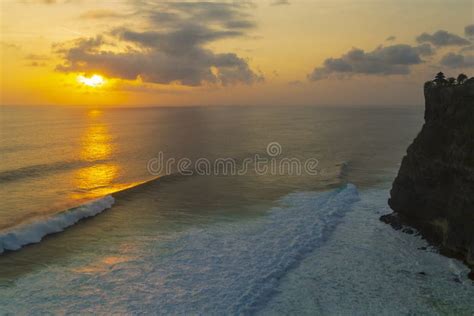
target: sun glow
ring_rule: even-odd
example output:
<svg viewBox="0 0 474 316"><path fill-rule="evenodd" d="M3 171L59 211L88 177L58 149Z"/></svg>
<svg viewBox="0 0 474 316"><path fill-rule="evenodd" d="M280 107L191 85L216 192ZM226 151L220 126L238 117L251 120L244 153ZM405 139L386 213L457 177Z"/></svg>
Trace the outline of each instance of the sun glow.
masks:
<svg viewBox="0 0 474 316"><path fill-rule="evenodd" d="M86 77L82 75L78 76L78 81L83 84L92 87L97 87L102 85L106 82L105 81L102 76L96 74L90 77Z"/></svg>

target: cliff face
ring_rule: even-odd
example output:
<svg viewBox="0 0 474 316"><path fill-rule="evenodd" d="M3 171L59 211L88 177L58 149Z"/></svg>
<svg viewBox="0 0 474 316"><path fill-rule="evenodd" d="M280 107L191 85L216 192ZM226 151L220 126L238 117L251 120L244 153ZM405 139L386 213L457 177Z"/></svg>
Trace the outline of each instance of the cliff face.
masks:
<svg viewBox="0 0 474 316"><path fill-rule="evenodd" d="M438 245L443 253L464 259L469 266L474 267L474 83L471 81L459 86L436 85L432 83L425 84L425 122L421 131L407 150L407 154L403 159L398 175L394 181L388 203L395 213L381 218L386 222L407 224L416 228L430 241Z"/></svg>

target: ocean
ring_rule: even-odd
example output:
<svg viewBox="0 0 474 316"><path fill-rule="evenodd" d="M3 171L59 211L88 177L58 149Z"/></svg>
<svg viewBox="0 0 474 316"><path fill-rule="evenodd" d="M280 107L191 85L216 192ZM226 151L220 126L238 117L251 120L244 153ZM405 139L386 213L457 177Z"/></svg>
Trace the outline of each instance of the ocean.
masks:
<svg viewBox="0 0 474 316"><path fill-rule="evenodd" d="M474 285L467 277L468 269L459 261L441 256L418 235L402 233L379 221L380 216L390 212L387 202L391 185L407 147L422 127L423 106L401 107L203 107L151 108L17 107L2 106L1 110L0 169L1 198L0 215L0 314L187 314L220 315L224 314L303 315L453 314L472 315L474 311Z"/></svg>

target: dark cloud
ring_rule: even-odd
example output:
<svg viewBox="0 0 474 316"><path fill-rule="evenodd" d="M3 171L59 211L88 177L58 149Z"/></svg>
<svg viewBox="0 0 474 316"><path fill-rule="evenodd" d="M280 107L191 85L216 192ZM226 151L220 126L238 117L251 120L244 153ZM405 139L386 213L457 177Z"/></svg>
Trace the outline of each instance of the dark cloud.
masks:
<svg viewBox="0 0 474 316"><path fill-rule="evenodd" d="M221 27L229 29L253 28L256 24L246 9L253 7L251 3L244 1L240 2L229 3L225 2L171 2L151 4L147 4L139 7L140 12L148 15L151 21L158 26L162 26L166 25L174 27L178 24L198 24L216 27Z"/></svg>
<svg viewBox="0 0 474 316"><path fill-rule="evenodd" d="M145 15L154 30L137 30L123 27L93 38L81 38L68 45L63 43L55 47L56 51L65 61L56 69L65 72L98 72L107 76L131 80L139 78L145 82L165 84L174 83L191 86L197 86L207 82L225 85L240 83L250 84L264 79L261 75L251 70L247 60L234 53L216 53L207 47L210 44L223 39L246 36L246 31L254 27L254 23L244 11L246 4L235 5L226 3L172 3L140 7L140 13ZM106 50L111 43L117 46L127 46L126 51Z"/></svg>
<svg viewBox="0 0 474 316"><path fill-rule="evenodd" d="M27 66L34 67L43 67L47 66L47 64L43 62L40 62L34 61L29 63L28 62Z"/></svg>
<svg viewBox="0 0 474 316"><path fill-rule="evenodd" d="M381 46L370 52L366 52L358 48L354 48L347 53L338 58L329 58L324 61L323 66L315 68L312 73L308 76L310 80L318 80L326 78L331 75L344 75L363 74L370 75L375 74L379 75L408 74L410 71L410 66L422 63L421 55L419 47L413 47L409 45L399 44L385 47Z"/></svg>
<svg viewBox="0 0 474 316"><path fill-rule="evenodd" d="M443 30L440 30L432 34L424 33L418 36L415 40L419 43L430 43L436 46L458 46L469 45L470 41L455 34L453 34Z"/></svg>
<svg viewBox="0 0 474 316"><path fill-rule="evenodd" d="M392 41L396 40L396 37L394 36L390 36L386 38L386 41Z"/></svg>
<svg viewBox="0 0 474 316"><path fill-rule="evenodd" d="M125 28L116 30L113 33L123 40L137 44L144 47L153 48L173 54L179 54L186 53L203 45L220 39L242 36L244 33L232 30L213 30L201 25L194 24L182 25L179 29L178 29L167 32L157 32L153 31L137 32L129 30Z"/></svg>
<svg viewBox="0 0 474 316"><path fill-rule="evenodd" d="M453 68L465 68L474 67L474 55L468 55L466 56L461 54L453 53L451 52L442 57L441 62L440 60L441 65Z"/></svg>
<svg viewBox="0 0 474 316"><path fill-rule="evenodd" d="M252 21L238 20L236 20L232 21L232 20L225 23L226 28L233 29L248 29L256 27L256 23Z"/></svg>
<svg viewBox="0 0 474 316"><path fill-rule="evenodd" d="M417 52L422 56L431 56L435 54L435 51L431 45L427 43L424 43L414 47Z"/></svg>
<svg viewBox="0 0 474 316"><path fill-rule="evenodd" d="M474 37L474 24L473 24L466 26L464 30L465 31L465 35L468 37Z"/></svg>

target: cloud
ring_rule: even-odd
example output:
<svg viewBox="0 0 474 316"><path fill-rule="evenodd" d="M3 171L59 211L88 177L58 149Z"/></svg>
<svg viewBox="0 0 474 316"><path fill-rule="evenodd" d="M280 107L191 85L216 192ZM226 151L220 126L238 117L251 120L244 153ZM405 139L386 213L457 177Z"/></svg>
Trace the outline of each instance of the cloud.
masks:
<svg viewBox="0 0 474 316"><path fill-rule="evenodd" d="M35 4L33 3L46 4L54 4L58 1L54 0L22 0L23 3L31 3Z"/></svg>
<svg viewBox="0 0 474 316"><path fill-rule="evenodd" d="M468 37L474 37L474 24L470 24L472 25L467 25L464 30L465 31L465 35Z"/></svg>
<svg viewBox="0 0 474 316"><path fill-rule="evenodd" d="M394 36L390 36L386 38L386 41L392 41L396 40L396 37Z"/></svg>
<svg viewBox="0 0 474 316"><path fill-rule="evenodd" d="M468 55L466 56L461 54L453 53L451 52L442 57L441 62L440 60L441 65L453 68L465 68L474 67L474 55Z"/></svg>
<svg viewBox="0 0 474 316"><path fill-rule="evenodd" d="M462 47L464 48L460 49L461 54L463 52L467 52L474 51L474 45L469 45L471 46Z"/></svg>
<svg viewBox="0 0 474 316"><path fill-rule="evenodd" d="M198 24L231 29L253 28L257 25L246 10L253 7L251 2L242 1L233 3L223 2L172 2L149 4L140 7L140 11L149 16L151 22L159 26L170 26L175 27L179 24Z"/></svg>
<svg viewBox="0 0 474 316"><path fill-rule="evenodd" d="M44 67L48 65L47 63L50 59L51 58L46 55L33 54L29 54L25 56L24 59L28 61L26 65L32 67Z"/></svg>
<svg viewBox="0 0 474 316"><path fill-rule="evenodd" d="M27 66L34 67L43 67L47 66L47 64L43 62L40 62L34 61L29 63L28 62Z"/></svg>
<svg viewBox="0 0 474 316"><path fill-rule="evenodd" d="M289 80L288 85L293 86L300 86L304 83L302 81L298 80L292 80L294 81L290 81Z"/></svg>
<svg viewBox="0 0 474 316"><path fill-rule="evenodd" d="M421 55L419 56L431 56L435 54L435 51L431 45L427 43L423 43L413 48Z"/></svg>
<svg viewBox="0 0 474 316"><path fill-rule="evenodd" d="M122 18L126 16L126 15L110 10L104 9L100 9L96 10L90 10L85 12L78 17L81 19L96 19L115 18Z"/></svg>
<svg viewBox="0 0 474 316"><path fill-rule="evenodd" d="M76 1L74 0L22 0L22 2L27 3L33 3L33 4L37 3L42 4L46 4L48 5L53 4L66 3Z"/></svg>
<svg viewBox="0 0 474 316"><path fill-rule="evenodd" d="M410 71L410 66L422 63L421 55L419 47L413 47L409 45L401 44L383 47L381 46L370 52L366 52L362 49L354 48L345 54L338 58L330 58L326 59L321 67L316 67L308 77L310 80L314 81L327 78L331 75L344 75L348 76L356 74L377 75L408 74Z"/></svg>
<svg viewBox="0 0 474 316"><path fill-rule="evenodd" d="M42 61L49 60L50 58L50 57L46 55L32 54L27 54L29 55L25 56L25 59L32 61Z"/></svg>
<svg viewBox="0 0 474 316"><path fill-rule="evenodd" d="M432 34L423 33L416 38L417 43L430 43L436 46L458 46L469 45L470 41L455 34L453 34L443 30L440 30Z"/></svg>
<svg viewBox="0 0 474 316"><path fill-rule="evenodd" d="M204 26L196 24L191 24L187 25L183 25L178 29L167 32L159 32L153 31L137 32L124 28L115 30L113 33L123 40L137 44L144 47L157 49L174 54L186 53L203 45L218 40L227 38L243 36L245 34L241 31L227 30L214 30Z"/></svg>
<svg viewBox="0 0 474 316"><path fill-rule="evenodd" d="M143 82L165 84L176 83L189 86L197 86L207 83L226 85L241 83L250 84L263 80L263 76L250 68L247 60L232 52L215 53L207 46L219 40L245 36L256 25L245 11L246 4L214 3L207 2L193 3L174 2L148 6L138 8L149 24L145 29L132 29L128 27L121 27L92 38L81 38L71 43L61 43L54 48L63 59L63 63L57 66L57 71L68 72L100 73L109 77L133 80L140 78ZM111 45L127 48L120 51L108 49Z"/></svg>
<svg viewBox="0 0 474 316"><path fill-rule="evenodd" d="M290 4L289 0L273 0L270 5L274 6L283 5L290 5Z"/></svg>
<svg viewBox="0 0 474 316"><path fill-rule="evenodd" d="M20 50L21 48L22 47L14 43L2 41L0 41L0 47L3 49L7 49Z"/></svg>

